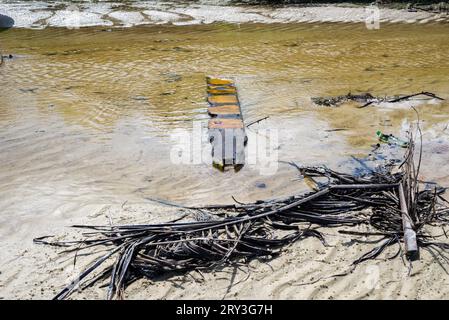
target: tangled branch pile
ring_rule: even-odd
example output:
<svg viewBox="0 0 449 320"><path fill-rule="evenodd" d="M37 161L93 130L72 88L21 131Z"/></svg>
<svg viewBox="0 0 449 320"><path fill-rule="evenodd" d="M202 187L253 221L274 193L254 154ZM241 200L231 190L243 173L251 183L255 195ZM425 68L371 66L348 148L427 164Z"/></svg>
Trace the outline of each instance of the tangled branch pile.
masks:
<svg viewBox="0 0 449 320"><path fill-rule="evenodd" d="M244 204L209 206L194 209L215 218L203 221L172 222L160 224L125 225L109 226L73 226L90 231L82 234L84 239L76 241L50 241L47 236L35 239L37 243L68 247L64 252L76 252L88 250L100 246L109 250L80 274L78 278L62 290L55 298L62 299L69 297L77 288L83 290L100 281L108 281L108 299L123 298L125 288L131 282L142 277L152 278L171 272L186 272L192 270L210 270L220 266L246 262L254 258L272 258L279 254L284 246L308 237L314 237L326 245L323 234L318 230L322 227L344 226L348 228L364 224L371 228L370 233L353 230L340 230L339 232L355 236L381 236L377 247L367 252L352 263L355 265L378 256L390 245L399 245L398 257L404 251L410 259L416 259L419 247L447 260L442 252L449 249L449 244L437 242L436 237L426 233L425 225L447 224L449 211L442 196L445 190L436 186L422 189L418 177L420 162L415 166L413 159L414 144L412 139L401 166L386 165L377 171L361 176L354 176L334 171L325 167L297 167L301 174L314 182L317 186L313 192L281 199ZM406 250L400 250L403 242Z"/></svg>

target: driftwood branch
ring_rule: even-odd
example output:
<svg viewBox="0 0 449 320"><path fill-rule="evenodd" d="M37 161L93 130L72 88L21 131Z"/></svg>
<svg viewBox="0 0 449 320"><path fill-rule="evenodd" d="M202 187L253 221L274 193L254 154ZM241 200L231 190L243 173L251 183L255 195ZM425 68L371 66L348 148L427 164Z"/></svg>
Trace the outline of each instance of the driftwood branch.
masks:
<svg viewBox="0 0 449 320"><path fill-rule="evenodd" d="M444 99L431 92L422 91L418 93L408 95L388 97L376 97L369 93L359 94L354 95L350 93L346 95L333 97L320 97L312 98L312 101L317 105L323 106L334 107L338 106L348 101L353 101L363 103L363 104L357 108L364 108L369 106L373 104L382 103L380 102L396 103L402 101L407 100L414 97L422 95L442 101L445 100Z"/></svg>
<svg viewBox="0 0 449 320"><path fill-rule="evenodd" d="M419 93L403 96L390 100L386 101L390 103L395 103L401 101L410 99L410 98L422 95L427 96L441 101L445 100L443 98L439 97L434 94L430 92L424 92L424 91Z"/></svg>
<svg viewBox="0 0 449 320"><path fill-rule="evenodd" d="M411 217L410 217L408 208L406 203L404 189L401 182L399 185L399 195L401 212L402 216L403 232L405 247L408 258L412 260L416 260L418 256L418 248L416 236L416 232L414 231L413 224Z"/></svg>
<svg viewBox="0 0 449 320"><path fill-rule="evenodd" d="M251 126L252 125L253 125L262 121L269 118L269 116L266 116L262 118L255 121L251 122L247 125L246 126L247 128Z"/></svg>

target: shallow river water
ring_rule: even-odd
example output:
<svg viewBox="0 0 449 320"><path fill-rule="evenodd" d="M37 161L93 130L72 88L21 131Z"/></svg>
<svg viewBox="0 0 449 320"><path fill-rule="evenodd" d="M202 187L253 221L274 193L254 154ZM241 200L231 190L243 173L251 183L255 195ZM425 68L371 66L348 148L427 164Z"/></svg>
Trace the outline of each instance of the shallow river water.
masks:
<svg viewBox="0 0 449 320"><path fill-rule="evenodd" d="M74 217L92 214L92 208L98 205L144 203L158 198L185 204L231 203L233 196L243 202L289 194L306 189L294 168L277 161L295 161L299 164L325 164L341 170L349 170L356 165L349 156L366 155L377 142L375 132L379 130L404 137L409 124L416 121L416 114L405 104L359 108L350 103L337 108L318 107L311 102L311 97L366 92L381 96L429 91L449 99L449 24L383 24L380 30L367 30L363 24L253 24L219 24L179 26L161 25L120 28L97 27L76 29L48 28L43 30L13 29L0 33L0 49L3 54L13 54L0 68L0 238L14 241L42 235L42 226L55 230L60 226L69 224ZM266 128L277 132L278 143L268 147L271 170L267 175L263 163L248 164L240 171L219 172L206 160L202 163L173 164L174 136L180 129L190 133L198 123L204 129L199 137L192 136L191 145L202 138L201 149L207 155L209 144L204 138L208 116L205 98L205 75L229 76L235 78L246 124L267 116L266 120L251 126L248 148L271 133ZM430 100L418 106L424 133L423 177L448 185L449 119L449 103Z"/></svg>
<svg viewBox="0 0 449 320"><path fill-rule="evenodd" d="M202 163L182 164L172 163L170 155L177 142L171 137L180 129L193 131L194 121L205 127L208 119L205 98L205 75L235 77L246 123L269 115L268 119L250 127L250 135L268 128L278 130L278 144L267 150L268 160L295 161L302 164L340 165L350 155L366 154L376 141L375 130L402 135L409 122L415 120L414 112L405 105L357 109L355 105L327 108L313 105L310 97L365 92L380 95L389 95L431 91L443 97L448 96L449 54L449 25L386 25L378 31L367 30L363 25L346 24L269 25L257 24L239 25L215 24L202 26L147 26L124 29L91 28L74 30L48 28L44 30L14 29L1 33L2 52L14 54L0 69L0 111L1 189L0 202L2 226L13 223L12 233L22 226L21 220L55 214L70 215L70 202L79 207L92 202L143 201L147 198L159 198L186 203L230 202L233 194L243 201L284 194L299 189L295 170L281 163L271 164L273 170L264 173L259 164L246 166L239 172L220 172L212 168L207 158ZM419 107L424 128L435 151L427 164L432 167L436 163L446 164L448 147L446 127L449 119L447 103L430 103ZM446 179L446 172L437 171L434 178ZM207 155L208 142L203 141L201 150ZM201 137L191 136L191 145ZM258 139L256 135L249 143L254 144Z"/></svg>

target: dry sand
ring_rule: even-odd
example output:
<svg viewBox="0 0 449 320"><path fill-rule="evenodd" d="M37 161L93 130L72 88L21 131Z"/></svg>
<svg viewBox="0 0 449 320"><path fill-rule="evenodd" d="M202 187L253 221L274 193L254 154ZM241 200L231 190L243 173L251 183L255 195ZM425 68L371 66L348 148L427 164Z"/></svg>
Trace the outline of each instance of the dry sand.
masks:
<svg viewBox="0 0 449 320"><path fill-rule="evenodd" d="M172 275L151 281L146 279L135 282L126 291L126 299L436 299L448 299L449 278L427 252L422 252L421 260L414 263L411 269L408 263L404 264L399 258L388 261L384 258L366 262L352 270L350 263L368 250L369 246L356 243L342 235L337 235L337 230L323 229L330 246L325 248L319 240L310 238L296 243L286 249L281 256L270 261L254 260L248 266L240 269L228 267L218 271L198 273L193 271L185 275ZM79 257L75 267L69 255L58 255L56 248L33 245L30 238L18 238L11 236L8 242L1 244L3 255L6 249L11 259L2 263L0 278L0 294L2 299L49 299L78 274L86 263L90 262L92 258ZM105 223L111 216L118 223L142 221L156 221L154 214L145 216L143 212L160 210L168 220L178 215L169 206L157 207L150 205L127 205L97 207L95 214L80 220L67 219L64 223ZM72 299L105 299L106 288L95 287L91 289L73 294ZM397 252L397 247L391 247L383 257L393 256ZM350 274L343 277L329 277L351 270ZM62 236L73 236L73 232L61 233Z"/></svg>

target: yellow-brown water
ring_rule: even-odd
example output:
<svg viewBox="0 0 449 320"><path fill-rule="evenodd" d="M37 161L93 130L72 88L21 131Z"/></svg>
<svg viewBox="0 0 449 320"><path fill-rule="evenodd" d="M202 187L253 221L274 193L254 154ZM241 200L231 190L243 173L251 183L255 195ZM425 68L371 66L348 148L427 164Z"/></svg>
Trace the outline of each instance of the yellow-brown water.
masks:
<svg viewBox="0 0 449 320"><path fill-rule="evenodd" d="M189 204L228 203L233 195L242 202L297 192L304 188L293 168L281 163L275 175L261 176L259 166L246 166L239 172L220 172L207 163L192 165L177 165L170 162L171 136L177 128L192 130L192 120L207 122L207 105L205 101L205 75L233 76L238 86L244 119L247 123L269 115L267 120L250 127L253 132L267 127L279 130L279 160L348 167L347 159L353 154L366 154L376 142L377 129L403 136L407 122L416 121L415 113L406 107L372 107L357 109L354 104L331 108L313 106L310 97L365 92L380 95L389 95L431 91L444 98L449 98L449 24L384 24L380 30L369 31L363 25L345 24L264 25L260 24L228 25L215 24L192 26L151 26L123 29L86 28L77 30L57 29L34 30L16 29L0 33L0 50L16 57L0 67L0 218L2 238L12 235L40 236L38 226L52 227L69 224L72 218L91 214L91 205L146 202L151 197ZM418 107L423 124L425 145L423 176L443 184L448 182L448 102L437 104L425 104Z"/></svg>

